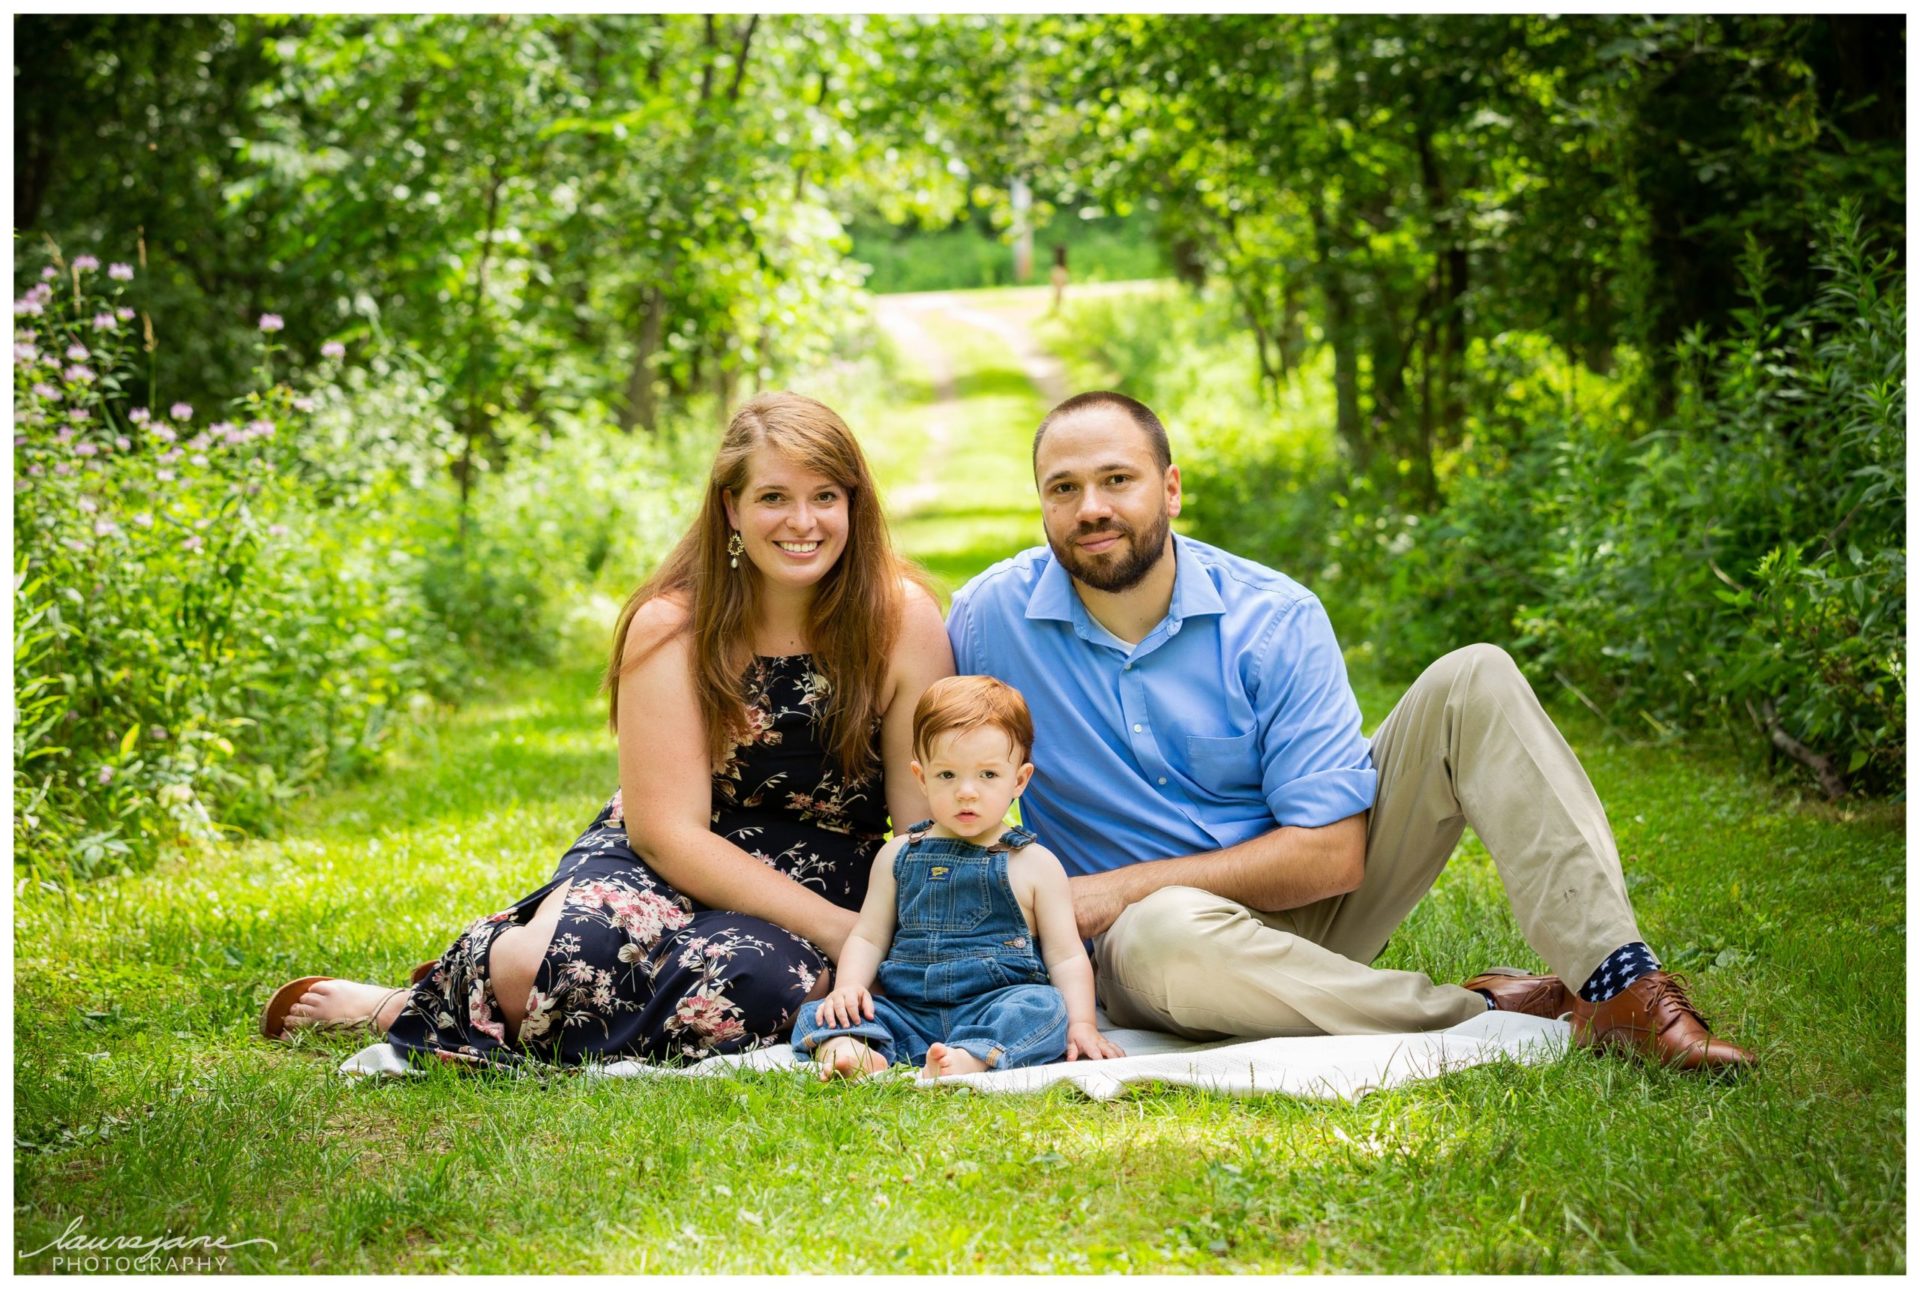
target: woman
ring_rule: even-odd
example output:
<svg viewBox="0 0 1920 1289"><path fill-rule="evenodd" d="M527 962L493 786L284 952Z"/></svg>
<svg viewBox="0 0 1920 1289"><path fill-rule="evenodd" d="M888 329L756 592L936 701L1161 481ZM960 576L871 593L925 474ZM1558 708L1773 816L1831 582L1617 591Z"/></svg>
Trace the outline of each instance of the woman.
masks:
<svg viewBox="0 0 1920 1289"><path fill-rule="evenodd" d="M924 687L954 670L938 607L917 572L894 555L867 464L845 423L818 401L778 392L745 403L723 436L698 520L654 576L632 596L620 617L606 679L619 746L620 788L543 886L502 912L475 921L410 990L310 977L284 986L267 1008L263 1030L370 1023L400 1050L474 1063L699 1058L780 1042L802 1000L825 995L825 970L852 929L887 822L926 818L928 805L909 771L912 711Z"/></svg>

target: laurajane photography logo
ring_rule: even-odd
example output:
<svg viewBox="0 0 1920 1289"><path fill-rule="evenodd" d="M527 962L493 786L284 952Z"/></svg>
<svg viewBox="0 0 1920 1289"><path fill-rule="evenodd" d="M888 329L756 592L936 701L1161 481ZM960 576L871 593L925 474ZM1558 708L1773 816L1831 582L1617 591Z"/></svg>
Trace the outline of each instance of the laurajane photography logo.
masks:
<svg viewBox="0 0 1920 1289"><path fill-rule="evenodd" d="M227 1236L181 1235L142 1236L138 1235L92 1236L81 1233L85 1217L75 1217L61 1236L34 1250L21 1252L17 1256L24 1261L54 1250L49 1269L55 1272L90 1273L165 1272L208 1272L226 1270L229 1251L262 1244L277 1254L277 1243L262 1237L230 1242Z"/></svg>

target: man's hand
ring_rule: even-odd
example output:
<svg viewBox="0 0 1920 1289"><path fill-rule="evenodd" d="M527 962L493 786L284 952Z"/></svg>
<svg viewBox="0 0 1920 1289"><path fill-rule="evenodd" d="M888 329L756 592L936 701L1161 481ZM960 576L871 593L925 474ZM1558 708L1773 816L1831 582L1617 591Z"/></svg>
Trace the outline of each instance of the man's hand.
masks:
<svg viewBox="0 0 1920 1289"><path fill-rule="evenodd" d="M1096 1025L1089 1023L1069 1024L1065 1060L1072 1061L1080 1058L1095 1059L1106 1059L1124 1057L1124 1051L1101 1035Z"/></svg>
<svg viewBox="0 0 1920 1289"><path fill-rule="evenodd" d="M1128 901L1119 894L1113 879L1117 874L1107 873L1072 877L1069 882L1078 933L1082 939L1090 939L1105 932L1127 906Z"/></svg>

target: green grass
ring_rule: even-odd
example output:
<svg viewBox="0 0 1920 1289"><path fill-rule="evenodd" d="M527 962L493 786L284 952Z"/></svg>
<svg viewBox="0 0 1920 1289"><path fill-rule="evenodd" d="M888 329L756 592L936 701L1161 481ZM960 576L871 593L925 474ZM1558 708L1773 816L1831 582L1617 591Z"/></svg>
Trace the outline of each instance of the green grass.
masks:
<svg viewBox="0 0 1920 1289"><path fill-rule="evenodd" d="M1013 285L1013 248L994 234L969 222L949 229L902 234L883 225L857 225L852 231L852 258L869 266L866 288L876 293L961 290ZM1159 276L1168 270L1146 215L1083 220L1068 210L1034 233L1033 282L1048 283L1055 245L1066 245L1073 282L1120 281Z"/></svg>
<svg viewBox="0 0 1920 1289"><path fill-rule="evenodd" d="M20 1252L47 1245L78 1216L92 1237L201 1234L276 1241L231 1252L223 1269L252 1271L939 1272L1160 1271L1899 1272L1905 1270L1904 810L1809 807L1768 792L1707 751L1624 745L1575 713L1563 725L1609 807L1644 930L1657 951L1693 972L1698 1000L1719 1029L1760 1049L1762 1069L1741 1083L1717 1083L1576 1052L1543 1067L1485 1066L1342 1105L1144 1087L1107 1104L1065 1092L1002 1098L884 1084L826 1087L781 1074L652 1081L475 1078L438 1070L423 1079L356 1085L331 1070L364 1040L338 1035L271 1047L253 1036L258 1006L279 981L315 970L393 981L479 916L534 887L616 781L589 648L554 668L500 676L462 708L409 726L378 777L305 803L276 839L174 858L152 872L59 891L22 888L15 909L15 1239ZM949 580L1037 533L1023 470L1033 401L993 342L955 326L969 437L938 475L955 499L902 522L903 544ZM1485 853L1470 839L1382 959L1451 980L1495 962L1531 966ZM1354 678L1370 727L1402 686L1363 669ZM890 486L925 460L906 450L884 468ZM55 1270L50 1251L15 1263L25 1271Z"/></svg>

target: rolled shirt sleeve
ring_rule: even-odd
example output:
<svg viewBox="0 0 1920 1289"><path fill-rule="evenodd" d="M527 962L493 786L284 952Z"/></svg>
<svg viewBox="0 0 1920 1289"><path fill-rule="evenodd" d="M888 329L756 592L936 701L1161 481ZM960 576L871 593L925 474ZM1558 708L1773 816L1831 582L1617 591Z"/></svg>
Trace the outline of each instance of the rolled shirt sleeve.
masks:
<svg viewBox="0 0 1920 1289"><path fill-rule="evenodd" d="M1255 716L1261 735L1264 799L1277 824L1320 828L1371 808L1378 782L1368 742L1362 734L1359 708L1347 679L1344 661L1326 612L1315 597L1301 599L1274 622L1264 646L1260 688L1255 698Z"/></svg>

